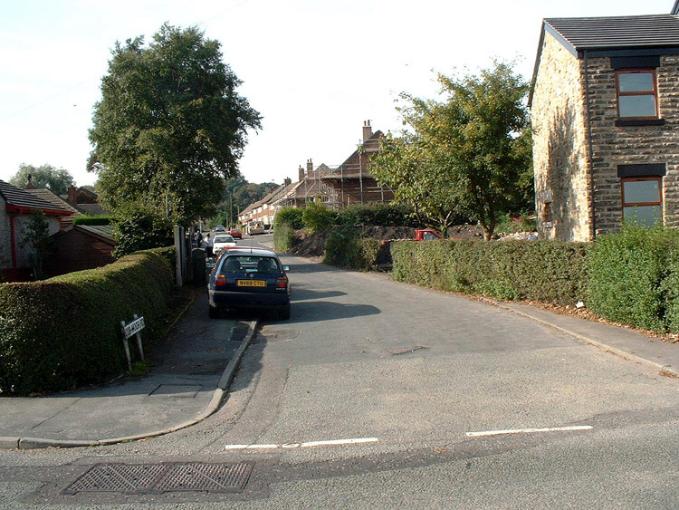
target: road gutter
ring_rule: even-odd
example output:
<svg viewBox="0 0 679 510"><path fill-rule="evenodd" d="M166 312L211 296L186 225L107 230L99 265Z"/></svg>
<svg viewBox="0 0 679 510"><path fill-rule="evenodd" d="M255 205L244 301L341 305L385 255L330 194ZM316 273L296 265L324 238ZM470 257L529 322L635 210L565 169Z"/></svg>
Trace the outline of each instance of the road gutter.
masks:
<svg viewBox="0 0 679 510"><path fill-rule="evenodd" d="M228 363L221 377L210 401L203 411L193 418L172 426L146 433L141 434L94 440L64 440L30 437L0 437L0 449L33 449L53 447L58 448L89 447L110 445L135 441L165 435L200 423L217 411L228 393L229 388L243 355L253 339L260 320L249 321L248 331L245 336L235 354Z"/></svg>

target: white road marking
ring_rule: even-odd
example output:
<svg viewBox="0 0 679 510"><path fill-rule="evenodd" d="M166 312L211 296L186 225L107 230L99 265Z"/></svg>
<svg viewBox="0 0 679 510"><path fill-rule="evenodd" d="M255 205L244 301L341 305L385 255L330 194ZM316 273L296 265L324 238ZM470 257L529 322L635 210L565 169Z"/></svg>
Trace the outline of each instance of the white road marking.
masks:
<svg viewBox="0 0 679 510"><path fill-rule="evenodd" d="M514 429L488 431L472 432L466 432L466 437L481 437L501 435L533 433L567 431L575 431L592 430L593 426L585 425L583 426L572 426L548 428L536 428Z"/></svg>
<svg viewBox="0 0 679 510"><path fill-rule="evenodd" d="M285 449L304 448L324 446L334 446L360 444L379 442L379 439L374 437L369 437L367 438L357 438L330 440L312 441L295 443L273 444L230 445L226 445L224 450L236 450L259 449Z"/></svg>

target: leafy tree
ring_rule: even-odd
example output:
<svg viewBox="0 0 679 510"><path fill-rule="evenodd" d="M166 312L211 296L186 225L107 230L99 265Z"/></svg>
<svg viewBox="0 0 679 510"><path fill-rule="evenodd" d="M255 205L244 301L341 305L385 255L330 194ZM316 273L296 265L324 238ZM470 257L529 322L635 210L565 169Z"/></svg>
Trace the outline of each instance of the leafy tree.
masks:
<svg viewBox="0 0 679 510"><path fill-rule="evenodd" d="M224 179L238 175L238 163L247 140L247 128L260 128L260 116L237 91L240 82L229 66L223 63L220 42L205 38L203 33L194 27L183 29L164 24L148 46L141 36L115 45L107 74L101 81L102 99L96 104L90 138L94 147L87 167L99 174L98 186L104 203L115 212L129 202L141 203L145 207L161 211L175 222L187 224L194 218L211 216L222 197Z"/></svg>
<svg viewBox="0 0 679 510"><path fill-rule="evenodd" d="M170 246L174 243L173 227L171 221L161 212L144 206L140 204L127 204L123 209L119 209L112 221L113 229L113 235L116 245L112 255L117 258L140 250Z"/></svg>
<svg viewBox="0 0 679 510"><path fill-rule="evenodd" d="M49 252L50 247L49 228L47 220L43 212L39 211L32 214L25 226L21 246L30 248L30 257L33 274L34 279L38 280L43 278L44 274L43 269L43 263Z"/></svg>
<svg viewBox="0 0 679 510"><path fill-rule="evenodd" d="M436 223L444 233L452 218L457 214L464 214L478 221L483 228L485 239L491 239L500 215L527 201L525 196L531 194L532 185L525 181L530 167L529 134L525 131L528 121L525 99L527 85L509 64L495 62L490 68L481 71L478 75L468 74L458 78L438 75L444 97L443 101L420 99L403 93L404 107L400 108L405 122L412 130L399 138L387 137L383 144L383 151L371 162L371 170L378 179L395 190L397 200L412 206L417 213Z"/></svg>
<svg viewBox="0 0 679 510"><path fill-rule="evenodd" d="M8 181L13 185L23 189L27 184L29 175L31 176L32 184L37 188L48 188L54 193L58 195L66 194L69 187L74 185L74 180L71 174L65 168L58 168L48 164L44 164L36 167L36 166L25 164L20 164L18 172Z"/></svg>

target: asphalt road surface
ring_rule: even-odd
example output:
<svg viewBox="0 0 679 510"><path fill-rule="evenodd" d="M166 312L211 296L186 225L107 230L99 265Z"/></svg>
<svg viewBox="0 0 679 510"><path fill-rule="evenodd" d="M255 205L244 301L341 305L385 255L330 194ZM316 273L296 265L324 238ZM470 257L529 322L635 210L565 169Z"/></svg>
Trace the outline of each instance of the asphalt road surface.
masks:
<svg viewBox="0 0 679 510"><path fill-rule="evenodd" d="M292 318L286 322L265 321L256 340L246 353L227 402L218 413L195 427L143 442L87 449L0 452L0 508L50 508L54 506L121 508L396 508L679 508L679 382L580 343L566 335L501 309L467 299L392 282L385 276L342 271L289 256L293 294ZM252 462L251 479L240 493L181 492L156 494L90 493L67 495L61 492L90 466L101 462L156 463L169 461Z"/></svg>

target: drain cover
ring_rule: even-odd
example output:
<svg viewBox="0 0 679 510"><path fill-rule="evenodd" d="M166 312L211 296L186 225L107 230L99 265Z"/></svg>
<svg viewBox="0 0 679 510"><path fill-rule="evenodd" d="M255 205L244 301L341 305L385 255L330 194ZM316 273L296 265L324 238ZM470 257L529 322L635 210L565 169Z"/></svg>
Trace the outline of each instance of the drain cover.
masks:
<svg viewBox="0 0 679 510"><path fill-rule="evenodd" d="M94 465L62 492L66 494L73 494L85 492L115 492L144 494L183 491L226 492L239 492L246 486L253 468L253 463L221 464L195 463L126 464L115 463Z"/></svg>

